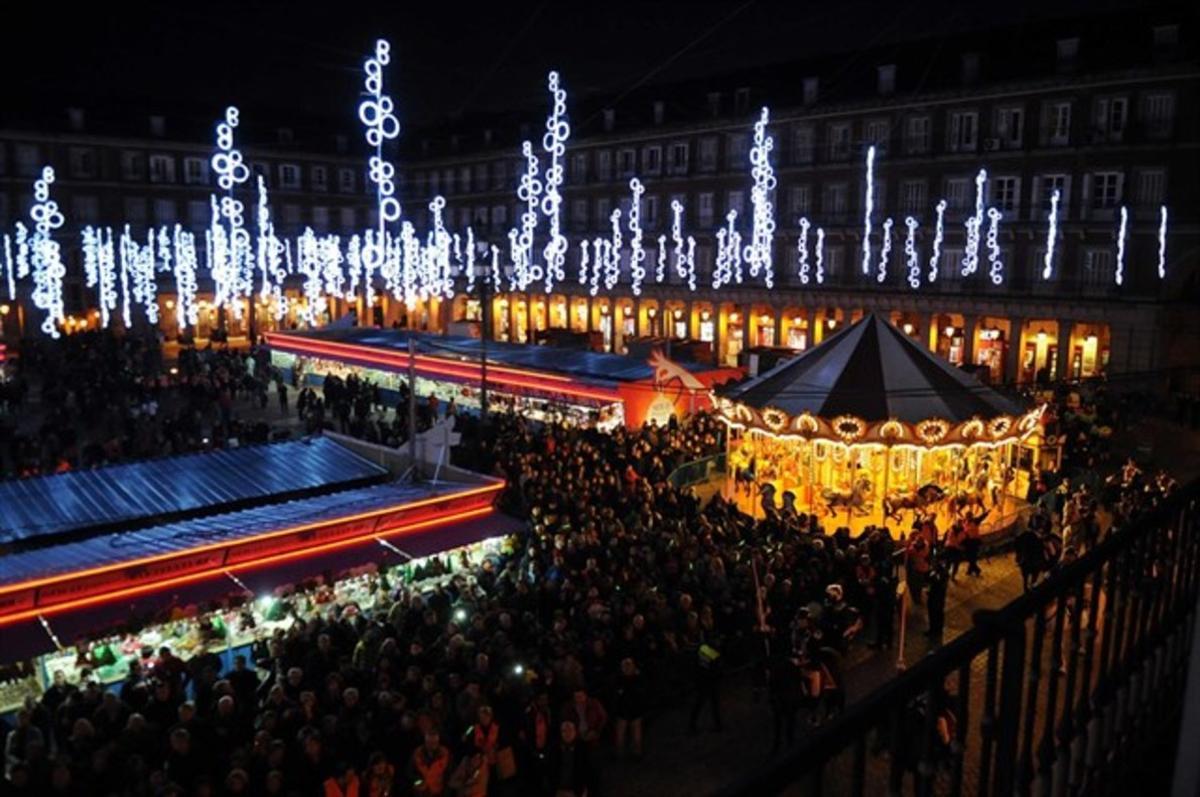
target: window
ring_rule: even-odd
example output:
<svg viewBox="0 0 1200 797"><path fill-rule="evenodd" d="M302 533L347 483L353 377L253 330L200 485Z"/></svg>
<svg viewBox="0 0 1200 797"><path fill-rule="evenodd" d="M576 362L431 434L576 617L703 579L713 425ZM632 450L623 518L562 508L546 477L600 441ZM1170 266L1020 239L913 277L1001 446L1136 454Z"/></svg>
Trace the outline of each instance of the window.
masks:
<svg viewBox="0 0 1200 797"><path fill-rule="evenodd" d="M186 183L191 184L205 184L208 180L208 160L198 157L186 157L184 160L184 178Z"/></svg>
<svg viewBox="0 0 1200 797"><path fill-rule="evenodd" d="M879 95L891 95L894 91L895 86L896 64L885 64L877 67L877 87Z"/></svg>
<svg viewBox="0 0 1200 797"><path fill-rule="evenodd" d="M1161 170L1142 170L1138 172L1137 185L1137 194L1136 199L1139 205L1148 207L1162 204L1165 198L1165 172Z"/></svg>
<svg viewBox="0 0 1200 797"><path fill-rule="evenodd" d="M750 96L749 88L738 88L735 92L735 113L743 113L749 108Z"/></svg>
<svg viewBox="0 0 1200 797"><path fill-rule="evenodd" d="M643 200L642 217L643 226L647 229L653 229L657 227L659 223L659 217L660 201L658 195L646 195Z"/></svg>
<svg viewBox="0 0 1200 797"><path fill-rule="evenodd" d="M123 178L127 180L143 180L145 175L144 159L142 153L126 151L121 154L122 172Z"/></svg>
<svg viewBox="0 0 1200 797"><path fill-rule="evenodd" d="M439 174L436 170L429 172L429 182L428 195L434 195L438 193L439 183Z"/></svg>
<svg viewBox="0 0 1200 797"><path fill-rule="evenodd" d="M455 186L456 174L454 168L447 168L442 173L442 180L443 192L447 194L453 193L455 190Z"/></svg>
<svg viewBox="0 0 1200 797"><path fill-rule="evenodd" d="M967 208L968 198L968 184L969 182L967 178L951 178L946 180L945 187L945 195L948 208L954 210L961 210Z"/></svg>
<svg viewBox="0 0 1200 797"><path fill-rule="evenodd" d="M281 164L279 168L279 184L281 188L288 189L296 189L300 188L300 168L294 164Z"/></svg>
<svg viewBox="0 0 1200 797"><path fill-rule="evenodd" d="M689 146L688 142L676 142L671 145L670 152L669 173L675 175L682 175L688 172Z"/></svg>
<svg viewBox="0 0 1200 797"><path fill-rule="evenodd" d="M572 223L576 229L586 229L587 223L587 209L588 203L586 199L573 199L571 205L570 218Z"/></svg>
<svg viewBox="0 0 1200 797"><path fill-rule="evenodd" d="M792 135L792 154L793 162L800 164L811 163L813 159L814 132L811 126L805 125L794 128Z"/></svg>
<svg viewBox="0 0 1200 797"><path fill-rule="evenodd" d="M716 168L717 160L717 139L714 137L705 137L700 140L699 145L699 151L700 169L703 171L711 171Z"/></svg>
<svg viewBox="0 0 1200 797"><path fill-rule="evenodd" d="M485 190L488 184L488 166L484 163L479 163L474 166L474 183L477 191L481 191Z"/></svg>
<svg viewBox="0 0 1200 797"><path fill-rule="evenodd" d="M890 132L890 122L886 119L875 119L867 122L865 126L864 135L865 144L869 145L874 144L880 149L886 149L889 142Z"/></svg>
<svg viewBox="0 0 1200 797"><path fill-rule="evenodd" d="M698 223L701 228L709 228L713 225L714 217L714 194L711 192L703 192L698 195Z"/></svg>
<svg viewBox="0 0 1200 797"><path fill-rule="evenodd" d="M931 140L931 118L927 116L908 117L905 130L905 154L922 154L929 152Z"/></svg>
<svg viewBox="0 0 1200 797"><path fill-rule="evenodd" d="M300 208L298 205L289 203L282 206L282 220L285 226L292 228L297 228L300 224Z"/></svg>
<svg viewBox="0 0 1200 797"><path fill-rule="evenodd" d="M841 277L844 272L845 252L845 247L838 245L826 245L823 259L823 266L826 273L826 281L835 280Z"/></svg>
<svg viewBox="0 0 1200 797"><path fill-rule="evenodd" d="M726 212L731 211L736 211L740 217L744 210L744 192L740 190L732 190L727 193Z"/></svg>
<svg viewBox="0 0 1200 797"><path fill-rule="evenodd" d="M1096 141L1119 142L1123 137L1127 122L1128 100L1124 97L1111 97L1096 99L1094 124Z"/></svg>
<svg viewBox="0 0 1200 797"><path fill-rule="evenodd" d="M472 172L470 166L464 166L459 169L458 179L461 192L462 191L468 193L472 190Z"/></svg>
<svg viewBox="0 0 1200 797"><path fill-rule="evenodd" d="M602 228L609 223L612 208L610 198L606 197L602 197L595 200L595 206L596 218L595 222L597 229Z"/></svg>
<svg viewBox="0 0 1200 797"><path fill-rule="evenodd" d="M652 175L656 175L661 173L662 165L662 146L647 146L643 151L642 155L643 167L645 173Z"/></svg>
<svg viewBox="0 0 1200 797"><path fill-rule="evenodd" d="M188 222L194 228L198 228L207 225L210 219L211 210L209 202L198 200L192 200L188 202Z"/></svg>
<svg viewBox="0 0 1200 797"><path fill-rule="evenodd" d="M961 248L943 247L938 266L938 280L956 281L962 278L961 270L965 251Z"/></svg>
<svg viewBox="0 0 1200 797"><path fill-rule="evenodd" d="M926 210L927 198L927 182L923 180L907 180L901 183L901 199L903 212L909 215L918 216Z"/></svg>
<svg viewBox="0 0 1200 797"><path fill-rule="evenodd" d="M829 126L829 154L830 160L838 161L848 159L850 155L850 123L836 123Z"/></svg>
<svg viewBox="0 0 1200 797"><path fill-rule="evenodd" d="M1081 272L1081 284L1086 289L1099 289L1106 290L1114 284L1115 277L1113 256L1111 250L1107 248L1089 248L1084 251Z"/></svg>
<svg viewBox="0 0 1200 797"><path fill-rule="evenodd" d="M1051 208L1051 202L1055 189L1059 192L1058 216L1060 220L1065 219L1070 193L1070 176L1063 174L1045 174L1035 179L1035 201L1043 214L1048 213Z"/></svg>
<svg viewBox="0 0 1200 797"><path fill-rule="evenodd" d="M125 219L132 224L145 224L147 217L147 200L143 197L136 197L126 196L123 201Z"/></svg>
<svg viewBox="0 0 1200 797"><path fill-rule="evenodd" d="M17 144L15 151L15 157L17 173L20 176L34 176L39 173L40 165L40 155L38 146L33 144Z"/></svg>
<svg viewBox="0 0 1200 797"><path fill-rule="evenodd" d="M494 205L491 210L491 226L496 229L501 228L507 223L507 209L505 205Z"/></svg>
<svg viewBox="0 0 1200 797"><path fill-rule="evenodd" d="M977 146L978 130L978 113L973 111L951 112L947 147L950 152L974 152Z"/></svg>
<svg viewBox="0 0 1200 797"><path fill-rule="evenodd" d="M317 232L327 232L330 222L330 212L328 207L322 206L313 206L312 211L312 223Z"/></svg>
<svg viewBox="0 0 1200 797"><path fill-rule="evenodd" d="M989 188L991 195L991 204L1008 215L1018 212L1020 193L1020 178L1013 176L1000 176L992 178L989 182Z"/></svg>
<svg viewBox="0 0 1200 797"><path fill-rule="evenodd" d="M572 155L571 162L571 173L574 180L581 182L586 182L588 178L588 152L580 152Z"/></svg>
<svg viewBox="0 0 1200 797"><path fill-rule="evenodd" d="M995 132L1001 149L1018 149L1022 146L1024 117L1022 106L999 108L996 113L996 121Z"/></svg>
<svg viewBox="0 0 1200 797"><path fill-rule="evenodd" d="M164 199L160 198L153 201L153 211L155 223L161 225L166 225L173 224L176 220L177 209L175 200L169 199Z"/></svg>
<svg viewBox="0 0 1200 797"><path fill-rule="evenodd" d="M493 162L491 167L492 183L493 190L501 190L505 187L506 177L506 165L504 161ZM435 193L432 187L430 193Z"/></svg>
<svg viewBox="0 0 1200 797"><path fill-rule="evenodd" d="M351 168L343 168L339 170L338 184L340 191L344 193L351 193L355 191L356 185L356 179L355 170Z"/></svg>
<svg viewBox="0 0 1200 797"><path fill-rule="evenodd" d="M1113 208L1121 201L1123 174L1119 172L1097 172L1092 175L1091 198L1091 208L1097 209Z"/></svg>
<svg viewBox="0 0 1200 797"><path fill-rule="evenodd" d="M154 183L171 183L175 182L175 161L173 156L162 154L156 154L149 157L149 167L150 181Z"/></svg>
<svg viewBox="0 0 1200 797"><path fill-rule="evenodd" d="M94 176L95 172L95 152L90 148L76 147L72 147L69 153L71 176L81 178L89 178Z"/></svg>
<svg viewBox="0 0 1200 797"><path fill-rule="evenodd" d="M742 133L732 134L728 137L727 162L727 168L740 168L748 163L748 144L749 140L746 134Z"/></svg>
<svg viewBox="0 0 1200 797"><path fill-rule="evenodd" d="M1172 133L1174 114L1174 97L1172 93L1161 92L1146 95L1143 100L1142 120L1144 124L1147 137L1156 139L1167 138Z"/></svg>
<svg viewBox="0 0 1200 797"><path fill-rule="evenodd" d="M322 166L314 166L308 176L312 182L312 191L329 191L329 170Z"/></svg>
<svg viewBox="0 0 1200 797"><path fill-rule="evenodd" d="M599 180L610 180L612 176L612 152L608 150L601 150L597 152L596 164L597 176Z"/></svg>
<svg viewBox="0 0 1200 797"><path fill-rule="evenodd" d="M74 220L84 224L99 222L99 199L94 196L76 195L72 198L71 207L71 214Z"/></svg>
<svg viewBox="0 0 1200 797"><path fill-rule="evenodd" d="M847 213L847 183L842 183L825 184L823 198L823 212L832 217L841 217Z"/></svg>
<svg viewBox="0 0 1200 797"><path fill-rule="evenodd" d="M1066 146L1070 140L1071 114L1071 103L1066 100L1046 104L1044 111L1044 119L1045 143L1051 146Z"/></svg>
<svg viewBox="0 0 1200 797"><path fill-rule="evenodd" d="M619 173L624 177L628 177L633 175L636 169L636 151L631 148L625 148L618 151L618 165Z"/></svg>
<svg viewBox="0 0 1200 797"><path fill-rule="evenodd" d="M344 207L339 209L339 217L340 227L344 230L353 230L356 226L357 222L355 209L352 207Z"/></svg>
<svg viewBox="0 0 1200 797"><path fill-rule="evenodd" d="M789 208L790 212L795 215L803 215L809 213L811 208L811 186L805 184L803 185L794 185L790 186L788 194Z"/></svg>

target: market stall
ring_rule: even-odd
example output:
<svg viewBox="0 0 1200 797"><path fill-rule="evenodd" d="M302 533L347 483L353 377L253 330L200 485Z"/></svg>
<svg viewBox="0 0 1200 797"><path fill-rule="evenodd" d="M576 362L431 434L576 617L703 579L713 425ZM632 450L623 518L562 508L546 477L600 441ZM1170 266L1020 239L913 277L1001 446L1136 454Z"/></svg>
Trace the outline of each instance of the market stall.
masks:
<svg viewBox="0 0 1200 797"><path fill-rule="evenodd" d="M870 314L809 351L717 397L717 411L729 426L730 492L755 511L772 505L836 518L838 523L858 530L868 524L904 523L919 515L943 513L948 516L986 513L990 529L1001 527L1018 509L1033 464L1040 460L1027 452L1039 443L1040 408L1027 409L944 362L881 317Z"/></svg>

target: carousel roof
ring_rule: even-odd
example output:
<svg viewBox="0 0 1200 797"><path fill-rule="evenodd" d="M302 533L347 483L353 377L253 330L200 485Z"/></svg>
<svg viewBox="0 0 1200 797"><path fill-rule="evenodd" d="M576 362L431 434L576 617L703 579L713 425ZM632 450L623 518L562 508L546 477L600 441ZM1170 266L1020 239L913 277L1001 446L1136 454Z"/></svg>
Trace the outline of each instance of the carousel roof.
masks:
<svg viewBox="0 0 1200 797"><path fill-rule="evenodd" d="M870 423L893 419L913 425L934 418L954 424L979 419L1021 415L1025 408L930 352L881 316L870 314L827 339L818 346L723 394L726 399L761 411L771 407L789 416L811 415L823 418L850 416Z"/></svg>

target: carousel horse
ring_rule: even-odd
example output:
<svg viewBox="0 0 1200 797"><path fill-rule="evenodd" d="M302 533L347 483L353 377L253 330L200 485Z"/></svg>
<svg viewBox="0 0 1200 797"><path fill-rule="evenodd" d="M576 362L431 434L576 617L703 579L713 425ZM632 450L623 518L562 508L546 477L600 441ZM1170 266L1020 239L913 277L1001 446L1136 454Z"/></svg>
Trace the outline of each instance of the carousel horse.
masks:
<svg viewBox="0 0 1200 797"><path fill-rule="evenodd" d="M980 514L986 511L985 501L983 493L977 492L958 492L950 498L951 510L957 515L961 517L968 514Z"/></svg>
<svg viewBox="0 0 1200 797"><path fill-rule="evenodd" d="M1017 564L1022 574L1023 588L1026 592L1037 584L1041 577L1051 571L1061 558L1063 546L1061 538L1049 532L1037 532L1028 530L1018 535L1014 541L1014 548Z"/></svg>
<svg viewBox="0 0 1200 797"><path fill-rule="evenodd" d="M919 516L925 508L936 504L944 499L946 495L945 491L938 485L930 483L911 491L891 493L885 496L883 500L883 509L886 516L894 520L899 520L901 511L906 510L911 510Z"/></svg>
<svg viewBox="0 0 1200 797"><path fill-rule="evenodd" d="M824 503L827 515L835 515L835 507L843 507L861 516L869 515L869 495L872 488L871 481L865 477L860 477L849 490L840 490L833 488L826 488L821 491L821 497Z"/></svg>

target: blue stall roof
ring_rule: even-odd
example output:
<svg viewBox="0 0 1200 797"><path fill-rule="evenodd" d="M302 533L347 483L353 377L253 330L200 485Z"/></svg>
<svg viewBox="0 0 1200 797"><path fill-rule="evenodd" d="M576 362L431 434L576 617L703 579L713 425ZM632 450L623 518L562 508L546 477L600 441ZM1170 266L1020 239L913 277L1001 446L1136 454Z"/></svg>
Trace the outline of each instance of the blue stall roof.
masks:
<svg viewBox="0 0 1200 797"><path fill-rule="evenodd" d="M360 485L385 479L388 471L327 438L316 438L185 455L29 479L0 482L0 545L28 542L63 534L113 528L122 524L136 525L161 515L174 518L227 506L277 501L315 491Z"/></svg>
<svg viewBox="0 0 1200 797"><path fill-rule="evenodd" d="M597 383L608 384L643 381L652 378L655 370L643 358L566 348L488 341L487 356L489 363L575 377ZM326 328L317 330L289 331L285 336L363 346L406 354L409 338L413 338L418 354L479 362L482 355L482 340L466 336L446 336L402 330L365 328ZM676 362L681 367L693 373L713 370L713 366L694 362Z"/></svg>
<svg viewBox="0 0 1200 797"><path fill-rule="evenodd" d="M10 554L4 557L0 575L0 584L13 584L63 573L116 564L140 558L184 551L201 545L228 542L262 533L348 516L462 490L464 485L446 484L439 487L401 482L388 483L171 523L131 531L103 534L83 540Z"/></svg>

